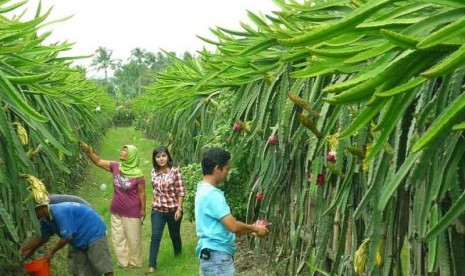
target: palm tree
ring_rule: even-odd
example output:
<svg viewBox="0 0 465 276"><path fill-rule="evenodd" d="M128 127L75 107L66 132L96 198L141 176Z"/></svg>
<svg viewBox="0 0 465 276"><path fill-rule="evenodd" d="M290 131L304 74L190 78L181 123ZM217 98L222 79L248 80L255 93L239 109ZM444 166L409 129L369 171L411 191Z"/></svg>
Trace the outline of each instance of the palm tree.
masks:
<svg viewBox="0 0 465 276"><path fill-rule="evenodd" d="M157 60L157 59L154 53L152 52L146 52L145 55L144 62L149 69L151 70L156 66Z"/></svg>
<svg viewBox="0 0 465 276"><path fill-rule="evenodd" d="M118 64L118 60L116 59L112 59L112 55L113 51L104 47L98 47L98 48L95 52L95 53L91 66L94 66L97 70L98 71L103 70L105 75L105 81L109 80L108 79L108 69L114 69Z"/></svg>
<svg viewBox="0 0 465 276"><path fill-rule="evenodd" d="M147 69L146 62L146 55L147 51L144 49L139 48L135 48L131 51L131 55L130 60L136 63L138 69L137 71L138 75L137 82L137 94L141 94L142 79L144 78L145 73Z"/></svg>
<svg viewBox="0 0 465 276"><path fill-rule="evenodd" d="M146 50L144 49L139 48L135 48L131 51L131 55L130 59L135 61L138 65L140 65L144 62L146 53Z"/></svg>

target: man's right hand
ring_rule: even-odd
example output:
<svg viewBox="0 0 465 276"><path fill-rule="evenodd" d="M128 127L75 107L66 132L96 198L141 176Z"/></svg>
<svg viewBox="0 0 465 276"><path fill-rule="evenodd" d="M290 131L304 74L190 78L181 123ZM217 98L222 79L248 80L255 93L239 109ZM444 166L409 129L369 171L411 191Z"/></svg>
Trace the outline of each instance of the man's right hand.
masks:
<svg viewBox="0 0 465 276"><path fill-rule="evenodd" d="M259 237L265 237L269 232L270 231L266 228L268 227L262 226L255 226L255 230L254 233Z"/></svg>
<svg viewBox="0 0 465 276"><path fill-rule="evenodd" d="M21 247L19 251L21 255L22 255L26 258L28 258L32 257L33 254L34 256L35 250L30 249L26 249L23 247Z"/></svg>

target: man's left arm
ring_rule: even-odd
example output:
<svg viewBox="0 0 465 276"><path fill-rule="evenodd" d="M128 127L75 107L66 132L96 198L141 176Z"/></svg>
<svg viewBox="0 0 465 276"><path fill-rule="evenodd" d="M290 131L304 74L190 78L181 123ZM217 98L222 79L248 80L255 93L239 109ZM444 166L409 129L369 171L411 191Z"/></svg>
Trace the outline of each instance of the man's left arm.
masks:
<svg viewBox="0 0 465 276"><path fill-rule="evenodd" d="M20 252L23 256L28 257L32 257L32 256L38 248L45 244L48 241L49 237L44 237L38 236L29 240L25 245L20 248Z"/></svg>
<svg viewBox="0 0 465 276"><path fill-rule="evenodd" d="M46 253L45 253L44 257L49 261L52 259L56 252L68 244L71 240L72 239L65 238L64 239L60 239L51 250Z"/></svg>

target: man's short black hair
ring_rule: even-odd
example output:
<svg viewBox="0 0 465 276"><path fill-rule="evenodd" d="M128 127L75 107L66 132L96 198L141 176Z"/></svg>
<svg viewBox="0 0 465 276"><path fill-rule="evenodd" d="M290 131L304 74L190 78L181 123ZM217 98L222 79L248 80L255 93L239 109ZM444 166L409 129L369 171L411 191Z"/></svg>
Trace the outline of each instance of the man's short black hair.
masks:
<svg viewBox="0 0 465 276"><path fill-rule="evenodd" d="M206 150L203 154L202 160L201 162L203 175L209 175L213 174L213 169L214 171L215 166L219 165L219 168L223 168L231 158L230 153L225 150L221 148L211 148Z"/></svg>

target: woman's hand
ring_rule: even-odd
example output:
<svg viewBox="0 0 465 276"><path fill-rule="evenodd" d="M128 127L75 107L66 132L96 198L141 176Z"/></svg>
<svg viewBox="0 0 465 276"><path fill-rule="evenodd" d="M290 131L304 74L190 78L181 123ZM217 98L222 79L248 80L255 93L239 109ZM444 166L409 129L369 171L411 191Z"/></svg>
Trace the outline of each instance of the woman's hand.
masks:
<svg viewBox="0 0 465 276"><path fill-rule="evenodd" d="M178 208L175 213L175 217L174 218L176 221L182 218L182 213L181 209Z"/></svg>
<svg viewBox="0 0 465 276"><path fill-rule="evenodd" d="M100 159L100 157L96 154L95 153L92 147L83 142L80 142L80 146L82 150L82 151L86 152L92 163L107 171L111 171L110 166L110 161Z"/></svg>
<svg viewBox="0 0 465 276"><path fill-rule="evenodd" d="M141 208L140 216L141 214L141 219L142 221L145 220L146 214L145 210L142 210Z"/></svg>
<svg viewBox="0 0 465 276"><path fill-rule="evenodd" d="M80 142L80 146L83 151L87 153L89 153L90 149L90 148L86 143L82 142Z"/></svg>

